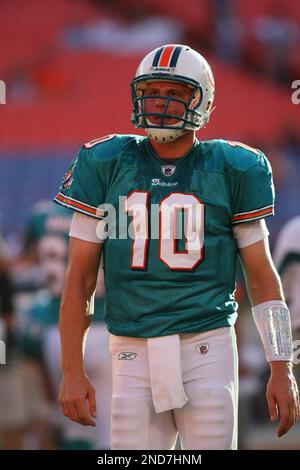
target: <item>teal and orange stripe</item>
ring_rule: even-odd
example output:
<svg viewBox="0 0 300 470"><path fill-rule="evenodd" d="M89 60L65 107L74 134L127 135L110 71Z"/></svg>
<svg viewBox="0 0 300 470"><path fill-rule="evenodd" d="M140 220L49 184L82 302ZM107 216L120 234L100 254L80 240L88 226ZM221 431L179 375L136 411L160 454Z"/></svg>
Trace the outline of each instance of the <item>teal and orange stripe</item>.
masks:
<svg viewBox="0 0 300 470"><path fill-rule="evenodd" d="M61 193L58 193L54 199L56 202L74 209L86 214L94 216L98 218L102 218L104 214L104 212L99 210L95 207L69 197ZM101 211L101 216L100 214Z"/></svg>
<svg viewBox="0 0 300 470"><path fill-rule="evenodd" d="M170 45L170 46L163 47L159 49L158 50L155 55L154 58L152 65L154 67L176 67L179 56L182 49L182 47L180 46L174 46Z"/></svg>
<svg viewBox="0 0 300 470"><path fill-rule="evenodd" d="M272 204L271 206L267 206L260 209L236 214L232 217L232 223L235 223L249 221L266 217L274 214L274 207Z"/></svg>

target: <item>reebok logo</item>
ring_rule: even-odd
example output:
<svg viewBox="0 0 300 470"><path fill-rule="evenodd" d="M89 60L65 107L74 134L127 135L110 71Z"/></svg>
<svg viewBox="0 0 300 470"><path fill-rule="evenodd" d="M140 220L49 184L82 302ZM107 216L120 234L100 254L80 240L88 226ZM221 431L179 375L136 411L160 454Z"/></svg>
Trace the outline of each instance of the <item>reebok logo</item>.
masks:
<svg viewBox="0 0 300 470"><path fill-rule="evenodd" d="M118 359L121 360L134 360L136 358L137 354L134 352L123 352L119 353Z"/></svg>

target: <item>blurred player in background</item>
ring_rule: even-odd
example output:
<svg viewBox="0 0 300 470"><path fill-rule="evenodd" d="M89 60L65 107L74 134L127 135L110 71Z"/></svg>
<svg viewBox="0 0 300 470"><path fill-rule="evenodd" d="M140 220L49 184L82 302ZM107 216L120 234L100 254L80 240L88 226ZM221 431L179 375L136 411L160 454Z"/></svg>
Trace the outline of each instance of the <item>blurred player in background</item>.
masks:
<svg viewBox="0 0 300 470"><path fill-rule="evenodd" d="M283 227L278 236L274 249L274 261L281 277L286 300L291 313L291 323L295 342L300 340L300 216L296 216L287 222ZM299 364L295 364L295 373L299 387L300 379L300 368ZM297 343L299 349L300 343Z"/></svg>
<svg viewBox="0 0 300 470"><path fill-rule="evenodd" d="M58 325L59 307L63 286L66 265L71 217L71 213L66 209L53 204L49 201L41 201L35 205L31 214L27 230L27 249L35 254L36 259L41 265L44 282L46 289L38 291L33 300L31 307L27 313L22 338L23 349L37 359L41 360L48 374L55 408L56 406L60 380L60 349ZM63 449L81 449L110 448L110 414L111 392L111 361L108 351L108 334L103 321L103 295L104 291L103 276L103 270L101 266L99 273L95 303L95 314L87 345L85 357L85 365L94 382L99 398L103 404L102 412L98 415L97 428L85 428L69 420L64 419L55 424L62 427ZM98 344L107 345L99 351Z"/></svg>
<svg viewBox="0 0 300 470"><path fill-rule="evenodd" d="M14 359L15 337L15 314L13 302L13 285L9 274L7 262L5 257L4 242L0 237L0 337L1 341L0 384L0 447L7 450L12 449L20 449L23 430L25 423L24 414L22 411L22 398L20 401L19 372L19 363Z"/></svg>

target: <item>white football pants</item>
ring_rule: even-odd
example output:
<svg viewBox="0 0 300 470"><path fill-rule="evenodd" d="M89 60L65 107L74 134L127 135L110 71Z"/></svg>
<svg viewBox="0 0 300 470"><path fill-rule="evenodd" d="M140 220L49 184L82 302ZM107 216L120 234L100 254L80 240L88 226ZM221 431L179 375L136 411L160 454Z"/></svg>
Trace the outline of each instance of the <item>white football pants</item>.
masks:
<svg viewBox="0 0 300 470"><path fill-rule="evenodd" d="M217 449L237 449L238 366L235 331L233 327L225 327L203 333L187 334L180 334L180 349L184 390L189 400L182 408L156 413L153 404L150 380L147 347L147 339L110 335L110 352L112 356L113 372L112 420L112 450L138 449L151 450L165 450L172 449L179 434L182 449L196 450ZM168 370L165 371L165 380L168 381Z"/></svg>

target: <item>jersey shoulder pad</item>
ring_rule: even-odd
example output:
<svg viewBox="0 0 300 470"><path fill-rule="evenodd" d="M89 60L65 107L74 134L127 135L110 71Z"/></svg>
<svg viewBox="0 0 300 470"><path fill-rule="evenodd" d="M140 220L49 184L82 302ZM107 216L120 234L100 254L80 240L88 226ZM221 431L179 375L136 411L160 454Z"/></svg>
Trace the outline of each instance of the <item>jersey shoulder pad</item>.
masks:
<svg viewBox="0 0 300 470"><path fill-rule="evenodd" d="M269 170L269 163L263 152L259 150L239 142L230 141L222 139L212 139L214 140L202 141L201 144L202 152L204 156L205 164L208 170L222 171L227 171L234 176L238 176L251 168L255 167L260 168L264 167Z"/></svg>
<svg viewBox="0 0 300 470"><path fill-rule="evenodd" d="M262 151L258 149L249 146L243 143L235 141L225 140L221 140L220 144L222 148L224 157L227 165L238 172L244 172L250 169L255 167L269 169L269 164L268 160Z"/></svg>
<svg viewBox="0 0 300 470"><path fill-rule="evenodd" d="M118 157L129 145L136 142L142 138L141 136L135 135L110 134L99 138L94 139L84 144L82 148L89 152L93 159L102 161L106 161L111 160Z"/></svg>

